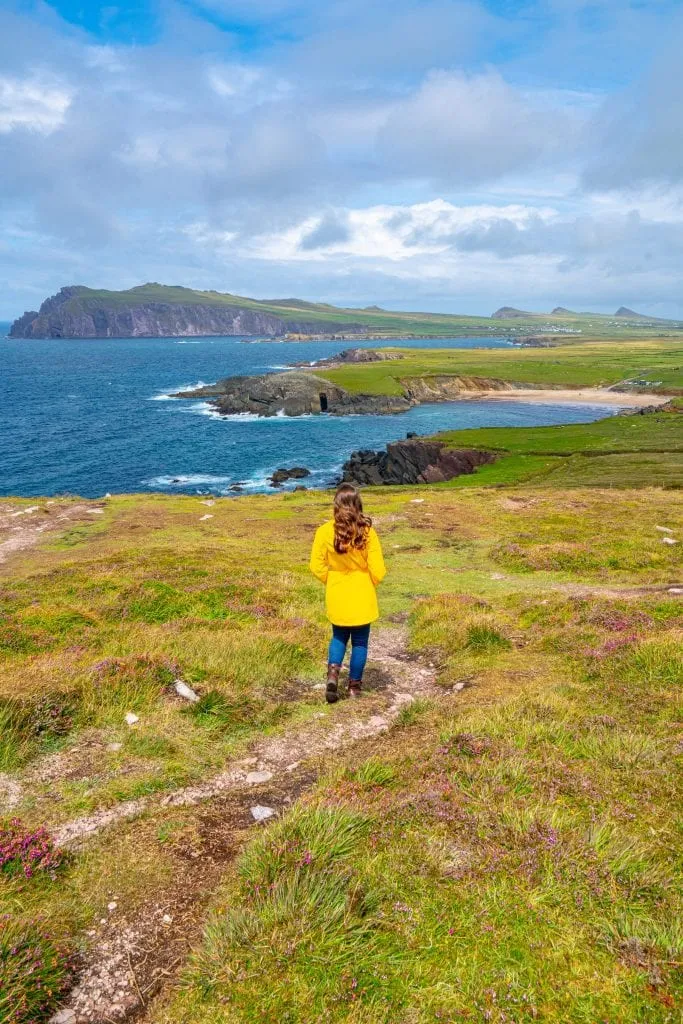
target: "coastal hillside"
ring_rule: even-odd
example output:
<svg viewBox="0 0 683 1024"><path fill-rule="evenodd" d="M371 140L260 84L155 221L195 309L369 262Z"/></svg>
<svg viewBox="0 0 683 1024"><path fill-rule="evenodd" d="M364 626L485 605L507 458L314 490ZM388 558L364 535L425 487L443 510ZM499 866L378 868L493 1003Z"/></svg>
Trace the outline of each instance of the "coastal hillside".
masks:
<svg viewBox="0 0 683 1024"><path fill-rule="evenodd" d="M44 301L38 311L27 311L11 325L10 338L103 338L256 335L270 337L328 336L343 337L448 337L483 334L517 337L531 335L537 344L570 339L576 335L588 337L623 335L652 336L665 330L675 335L683 326L677 322L652 319L636 314L625 316L621 310L613 317L598 314L576 313L558 307L551 313L529 313L504 306L490 317L482 317L412 312L389 312L374 305L361 309L335 307L324 303L311 303L298 299L260 300L224 293L150 283L122 291L95 290L82 286L69 286Z"/></svg>
<svg viewBox="0 0 683 1024"><path fill-rule="evenodd" d="M314 491L237 499L133 495L86 501L71 498L0 501L0 859L0 1020L14 1024L126 1022L146 1024L235 1024L248 1021L347 1024L426 1024L433 1021L570 1024L594 1021L674 1023L681 991L681 943L676 709L681 683L683 509L680 489L601 486L597 465L617 446L666 448L664 414L614 421L594 458L579 453L598 442L589 429L574 432L567 476L556 433L552 472L534 486L468 477L468 487L367 488L364 500L384 543L389 573L381 589L382 621L373 630L364 698L326 706L321 695L327 633L320 586L306 568L312 532L330 512L330 495ZM481 441L531 459L552 448L549 431L527 444L491 431Z"/></svg>

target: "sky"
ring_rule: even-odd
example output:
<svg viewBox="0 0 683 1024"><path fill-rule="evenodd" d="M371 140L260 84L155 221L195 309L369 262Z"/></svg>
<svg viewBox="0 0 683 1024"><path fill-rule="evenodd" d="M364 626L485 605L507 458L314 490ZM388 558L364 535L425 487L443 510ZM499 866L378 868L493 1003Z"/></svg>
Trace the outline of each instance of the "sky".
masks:
<svg viewBox="0 0 683 1024"><path fill-rule="evenodd" d="M299 0L0 0L0 319L12 319L69 283L117 289L154 281L265 298L297 297L351 306L488 314L503 304L543 311L557 306L611 313L622 304L656 316L683 317L683 4L678 0Z"/></svg>

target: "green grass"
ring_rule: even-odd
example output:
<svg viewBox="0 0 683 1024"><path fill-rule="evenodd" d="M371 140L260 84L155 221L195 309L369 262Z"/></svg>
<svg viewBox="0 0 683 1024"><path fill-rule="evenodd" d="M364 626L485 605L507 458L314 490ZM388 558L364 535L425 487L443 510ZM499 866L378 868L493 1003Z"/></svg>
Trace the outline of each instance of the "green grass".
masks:
<svg viewBox="0 0 683 1024"><path fill-rule="evenodd" d="M680 951L675 725L680 718L681 601L664 592L627 599L581 595L581 586L629 587L681 581L683 545L664 545L657 525L680 531L681 493L657 488L622 490L512 486L499 488L381 488L366 491L366 503L383 541L389 572L380 594L383 613L407 612L411 647L436 665L442 695L404 708L394 731L324 763L320 784L250 843L242 820L227 845L243 852L201 895L211 904L182 981L148 1009L149 1024L330 1020L389 1024L452 1020L594 1024L595 1020L673 1022ZM16 813L29 826L54 827L68 818L207 778L246 754L253 740L304 724L314 715L346 717L348 704L327 709L310 685L323 675L327 634L320 587L306 569L312 532L330 513L330 494L304 493L217 500L207 521L199 497L119 496L108 500L105 521L64 545L57 536L3 564L0 611L4 647L0 667L0 769L24 787ZM0 912L27 929L37 917L54 944L78 948L115 900L130 917L170 898L174 884L190 885L196 862L206 868L219 848L210 832L231 816L228 797L219 807L157 807L75 850L56 876L24 880L0 871ZM553 449L544 432L548 455L535 455L534 441L509 457L539 468L570 465L574 457ZM594 425L597 463L616 445L617 419ZM633 417L657 456L655 421L675 416ZM172 691L176 677L193 685L202 700L184 703ZM141 718L133 730L122 719L129 709Z"/></svg>
<svg viewBox="0 0 683 1024"><path fill-rule="evenodd" d="M37 926L27 926L6 919L0 921L0 1020L5 1024L34 1024L38 1021L46 1019L58 998L68 987L69 980L72 975L70 955L57 944Z"/></svg>
<svg viewBox="0 0 683 1024"><path fill-rule="evenodd" d="M677 488L683 486L683 416L680 411L664 411L645 415L613 416L591 423L547 427L513 428L482 428L444 432L436 436L452 448L470 448L494 451L498 457L497 462L480 467L474 474L458 477L443 486L456 488L529 483L558 489L589 486L620 487L655 486Z"/></svg>
<svg viewBox="0 0 683 1024"><path fill-rule="evenodd" d="M683 415L679 412L658 412L646 415L611 416L591 423L578 423L554 426L521 428L498 427L443 432L438 436L451 448L467 447L509 452L517 455L550 456L558 455L565 456L580 452L588 456L646 452L680 452L683 456Z"/></svg>
<svg viewBox="0 0 683 1024"><path fill-rule="evenodd" d="M675 488L683 485L683 419L679 400L673 399L670 410L644 415L610 416L592 423L526 428L483 428L443 432L437 436L450 447L484 449L497 453L497 461L440 486L458 489L528 483L559 488L657 486ZM572 387L612 385L629 378L645 378L659 383L656 389L674 394L683 391L683 348L672 341L608 341L572 344L541 354L536 350L403 350L403 358L395 362L353 365L319 374L353 392L403 394L416 378L472 377L513 381L524 384Z"/></svg>
<svg viewBox="0 0 683 1024"><path fill-rule="evenodd" d="M476 685L461 705L436 707L382 745L382 756L323 780L310 801L249 846L215 903L202 944L177 994L152 1017L157 1024L253 1021L356 1021L386 1024L470 1020L591 1024L596 1020L674 1022L681 989L680 968L683 945L673 754L676 742L675 712L682 675L677 653L683 616L661 597L626 603L513 597L484 608L480 599L464 599L446 615L443 598L420 601L412 619L414 646L436 652L455 675L471 670L472 618L490 617L487 639L515 632L522 645L486 641Z"/></svg>
<svg viewBox="0 0 683 1024"><path fill-rule="evenodd" d="M319 375L353 392L399 395L404 392L404 381L425 376L464 376L499 379L536 385L560 385L564 387L610 386L626 379L639 378L660 382L662 390L683 388L683 348L679 340L670 339L634 340L613 338L604 340L575 343L550 350L508 348L488 350L441 349L421 350L395 350L403 357L398 360L345 366L338 369L320 371Z"/></svg>
<svg viewBox="0 0 683 1024"><path fill-rule="evenodd" d="M451 337L461 335L494 334L501 335L542 333L545 328L579 330L588 336L605 337L623 336L656 337L664 332L676 337L681 325L674 322L628 321L598 314L553 315L540 313L513 320L503 320L482 316L470 316L416 312L394 312L373 308L345 308L295 299L259 300L225 293L149 283L124 291L114 291L79 287L65 305L68 311L77 312L79 308L124 307L140 303L153 303L219 306L270 313L293 325L303 321L326 333L354 324L360 325L372 333L389 337L416 335ZM574 336L554 336L558 342L574 343Z"/></svg>

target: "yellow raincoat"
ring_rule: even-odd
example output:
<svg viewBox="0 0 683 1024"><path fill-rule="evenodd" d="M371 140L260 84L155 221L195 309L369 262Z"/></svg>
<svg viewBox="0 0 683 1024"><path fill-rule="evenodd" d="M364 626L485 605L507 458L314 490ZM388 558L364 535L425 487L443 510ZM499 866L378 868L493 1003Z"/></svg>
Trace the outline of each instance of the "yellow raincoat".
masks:
<svg viewBox="0 0 683 1024"><path fill-rule="evenodd" d="M311 572L326 585L326 612L329 619L334 625L343 626L365 625L374 621L379 617L376 588L386 575L386 569L378 536L373 527L369 529L367 547L361 551L353 549L344 554L338 554L334 548L334 521L329 521L317 529L313 544L310 563Z"/></svg>

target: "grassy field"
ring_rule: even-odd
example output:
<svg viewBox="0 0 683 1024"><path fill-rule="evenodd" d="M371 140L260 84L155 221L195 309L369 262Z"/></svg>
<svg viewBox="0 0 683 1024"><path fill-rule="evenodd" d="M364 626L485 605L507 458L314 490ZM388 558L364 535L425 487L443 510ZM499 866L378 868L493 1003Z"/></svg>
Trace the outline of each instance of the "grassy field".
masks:
<svg viewBox="0 0 683 1024"><path fill-rule="evenodd" d="M605 487L647 486L676 487L683 486L683 421L680 401L674 398L669 409L650 415L613 416L593 423L531 428L486 428L445 432L438 436L451 447L485 449L497 452L498 460L469 476L461 476L442 486L460 488L523 483L556 487L596 486ZM683 394L683 348L665 340L628 342L614 340L573 344L542 352L533 349L400 351L404 357L396 361L353 365L321 371L319 375L355 393L403 394L413 378L455 376L501 379L526 384L571 387L611 386L625 380L647 381L642 390Z"/></svg>
<svg viewBox="0 0 683 1024"><path fill-rule="evenodd" d="M399 360L346 366L338 369L320 371L319 375L351 391L384 394L403 394L403 381L427 375L470 376L500 379L538 385L560 385L565 387L610 386L627 379L640 379L651 382L646 389L680 393L683 388L683 346L674 340L658 339L642 341L612 339L568 344L547 350L508 348L489 350L395 350L404 357Z"/></svg>
<svg viewBox="0 0 683 1024"><path fill-rule="evenodd" d="M671 410L644 415L612 416L592 423L530 428L483 428L444 432L437 436L450 447L484 449L496 452L498 461L479 468L475 474L458 477L442 486L461 488L524 483L528 485L562 488L591 486L621 488L651 486L683 488L683 417L680 405L675 405Z"/></svg>
<svg viewBox="0 0 683 1024"><path fill-rule="evenodd" d="M160 991L144 995L144 1024L343 1021L355 1024L421 1024L432 1021L670 1023L680 1019L682 941L676 776L683 620L680 598L668 591L683 575L681 534L683 501L675 489L425 488L368 490L365 501L383 539L390 573L381 593L384 616L406 619L410 648L437 666L438 694L406 708L393 731L335 754L315 753L291 804L270 827L256 826L228 795L206 805L173 806L162 797L224 769L265 736L284 741L293 729L335 729L354 715L382 713L381 687L356 704L325 707L318 693L327 634L319 587L306 568L311 532L329 513L329 495L315 492L215 501L209 521L200 498L141 495L108 499L103 514L48 537L0 566L0 789L14 804L0 825L0 1022L44 1022L102 934L143 927L162 906L173 920L156 942L176 951ZM104 830L64 856L50 847L49 834L76 816L111 810L142 796L151 800L139 817ZM629 457L617 420L607 420L601 443ZM194 687L202 700L190 705L174 693L177 677ZM513 458L545 459L533 438ZM0 511L18 511L41 502L3 500ZM545 439L543 449L559 460L558 444ZM134 981L146 993L143 966Z"/></svg>
<svg viewBox="0 0 683 1024"><path fill-rule="evenodd" d="M344 325L360 324L371 333L393 337L404 335L421 335L446 337L483 334L531 334L562 330L579 331L588 336L601 337L656 337L664 332L674 338L680 337L681 324L675 322L585 314L553 315L549 313L531 314L510 320L499 319L483 316L470 316L416 312L391 312L372 306L364 309L335 307L325 303L314 303L296 299L258 300L233 294L148 283L125 291L113 291L80 287L65 307L76 312L80 306L117 308L144 303L179 303L183 305L206 305L255 310L275 314L287 323L306 322L319 325L321 333L332 332Z"/></svg>

